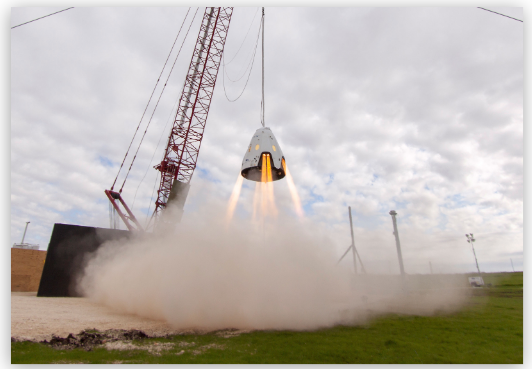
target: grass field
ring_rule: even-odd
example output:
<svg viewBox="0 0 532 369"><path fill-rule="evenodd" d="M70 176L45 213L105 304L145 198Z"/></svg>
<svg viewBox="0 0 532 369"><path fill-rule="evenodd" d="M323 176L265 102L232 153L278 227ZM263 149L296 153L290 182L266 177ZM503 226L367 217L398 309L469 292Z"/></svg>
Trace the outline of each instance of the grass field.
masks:
<svg viewBox="0 0 532 369"><path fill-rule="evenodd" d="M26 342L15 342L11 344L11 360L12 364L27 363L234 363L407 363L495 363L500 364L523 363L523 273L495 273L483 275L484 281L492 286L475 290L467 305L458 313L425 317L390 315L373 320L368 325L352 327L342 326L310 332L276 331L258 331L227 337L218 332L201 335L181 335L164 338L150 338L128 342L130 350L109 350L102 347L87 351L81 349L59 350L42 343Z"/></svg>

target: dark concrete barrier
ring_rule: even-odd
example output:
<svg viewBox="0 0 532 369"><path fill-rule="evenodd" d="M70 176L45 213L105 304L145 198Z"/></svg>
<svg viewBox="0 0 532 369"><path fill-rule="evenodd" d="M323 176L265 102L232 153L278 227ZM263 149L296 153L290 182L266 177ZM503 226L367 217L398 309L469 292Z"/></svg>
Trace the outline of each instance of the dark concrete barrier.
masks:
<svg viewBox="0 0 532 369"><path fill-rule="evenodd" d="M78 279L82 273L89 256L93 253L106 241L117 240L130 237L130 231L122 230L100 228L56 223L53 229L39 286L37 296L44 297L79 297L80 295L76 288L76 284Z"/></svg>

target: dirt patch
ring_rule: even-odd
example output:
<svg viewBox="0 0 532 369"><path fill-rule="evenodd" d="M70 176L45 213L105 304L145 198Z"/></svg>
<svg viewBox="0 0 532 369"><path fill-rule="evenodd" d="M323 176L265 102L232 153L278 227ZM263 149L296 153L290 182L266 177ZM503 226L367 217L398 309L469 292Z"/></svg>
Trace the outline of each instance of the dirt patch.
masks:
<svg viewBox="0 0 532 369"><path fill-rule="evenodd" d="M36 297L36 292L12 292L11 297L11 342L24 341L41 342L60 350L78 348L89 351L95 348L104 347L111 350L146 350L155 355L169 350L173 347L177 348L175 355L181 355L188 352L197 355L201 354L210 349L223 349L223 345L209 345L198 347L197 342L175 341L172 346L154 342L139 344L130 341L158 337L168 337L211 334L228 339L251 331L235 329L224 329L215 331L203 329L176 329L164 322L144 318L132 315L118 313L104 306L93 303L84 298L58 298Z"/></svg>
<svg viewBox="0 0 532 369"><path fill-rule="evenodd" d="M68 349L81 348L91 352L94 347L114 342L119 342L135 340L141 340L150 337L140 330L108 330L104 332L83 331L76 335L70 334L65 338L55 336L54 335L50 341L44 340L41 343L47 344L56 349L62 349L60 350Z"/></svg>
<svg viewBox="0 0 532 369"><path fill-rule="evenodd" d="M200 355L211 349L225 349L225 345L213 343L198 347L195 347L197 343L183 341L175 343L171 342L158 342L144 343L143 340L151 337L139 330L111 330L113 329L102 332L94 331L81 331L78 335L70 334L66 337L53 336L50 341L44 340L39 342L58 350L69 350L79 348L89 351L102 347L111 350L127 351L134 350L144 350L153 355L160 356L162 352L174 349L176 346L183 349L174 354L179 355L189 352L195 355ZM237 330L229 330L233 333L230 337L234 337ZM12 337L12 343L18 340ZM219 334L222 337L229 337ZM225 332L221 330L219 333Z"/></svg>
<svg viewBox="0 0 532 369"><path fill-rule="evenodd" d="M186 331L177 329L165 322L117 312L105 306L93 303L85 298L59 298L37 297L35 292L11 292L11 336L18 341L24 340L38 342L45 340L50 341L54 336L67 337L70 333L75 334L82 331L96 331L103 332L109 330L140 330L151 337L163 337L176 334L201 333L190 330Z"/></svg>

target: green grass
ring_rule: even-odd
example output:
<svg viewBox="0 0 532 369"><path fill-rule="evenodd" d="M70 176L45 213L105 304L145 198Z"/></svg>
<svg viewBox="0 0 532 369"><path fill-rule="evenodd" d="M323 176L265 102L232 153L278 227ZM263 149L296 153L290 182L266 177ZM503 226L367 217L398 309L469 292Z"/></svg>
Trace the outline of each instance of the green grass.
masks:
<svg viewBox="0 0 532 369"><path fill-rule="evenodd" d="M374 320L367 325L354 327L341 326L310 332L276 331L257 331L229 338L223 338L216 334L174 336L167 338L154 338L133 342L140 345L169 342L175 343L174 348L157 356L143 350L118 351L101 348L88 352L81 349L57 350L41 343L21 342L11 343L12 363L173 363L365 363L496 363L500 364L523 363L523 273L501 273L496 274L483 274L484 282L493 284L491 288L476 289L467 306L458 313L425 317L390 315ZM211 344L217 346L203 349L201 353L195 355L192 351ZM179 347L180 342L195 343L188 347ZM184 349L184 354L175 355Z"/></svg>

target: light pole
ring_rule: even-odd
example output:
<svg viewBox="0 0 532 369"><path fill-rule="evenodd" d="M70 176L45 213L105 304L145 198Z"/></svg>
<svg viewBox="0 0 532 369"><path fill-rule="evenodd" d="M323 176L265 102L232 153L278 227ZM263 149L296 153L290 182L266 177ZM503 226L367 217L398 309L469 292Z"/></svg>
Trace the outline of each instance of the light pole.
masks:
<svg viewBox="0 0 532 369"><path fill-rule="evenodd" d="M479 275L480 278L481 276L481 275L477 259L473 244L476 241L471 232L470 234L466 234L467 242L471 244L474 255L475 256L475 260L477 268Z"/></svg>
<svg viewBox="0 0 532 369"><path fill-rule="evenodd" d="M392 217L393 226L394 230L394 234L395 238L399 263L401 275L404 276L405 274L404 270L403 261L400 244L397 226L396 220L396 216L397 214L395 210L391 210L389 213Z"/></svg>
<svg viewBox="0 0 532 369"><path fill-rule="evenodd" d="M28 224L31 222L27 221L29 222L26 222L26 224L22 239L21 244L25 243L24 242L25 236L27 230Z"/></svg>
<svg viewBox="0 0 532 369"><path fill-rule="evenodd" d="M348 207L349 211L349 216L351 231L352 247L354 264L354 268L355 274L358 274L357 268L356 255L357 254L354 240L354 236L352 220L351 208L350 206Z"/></svg>

